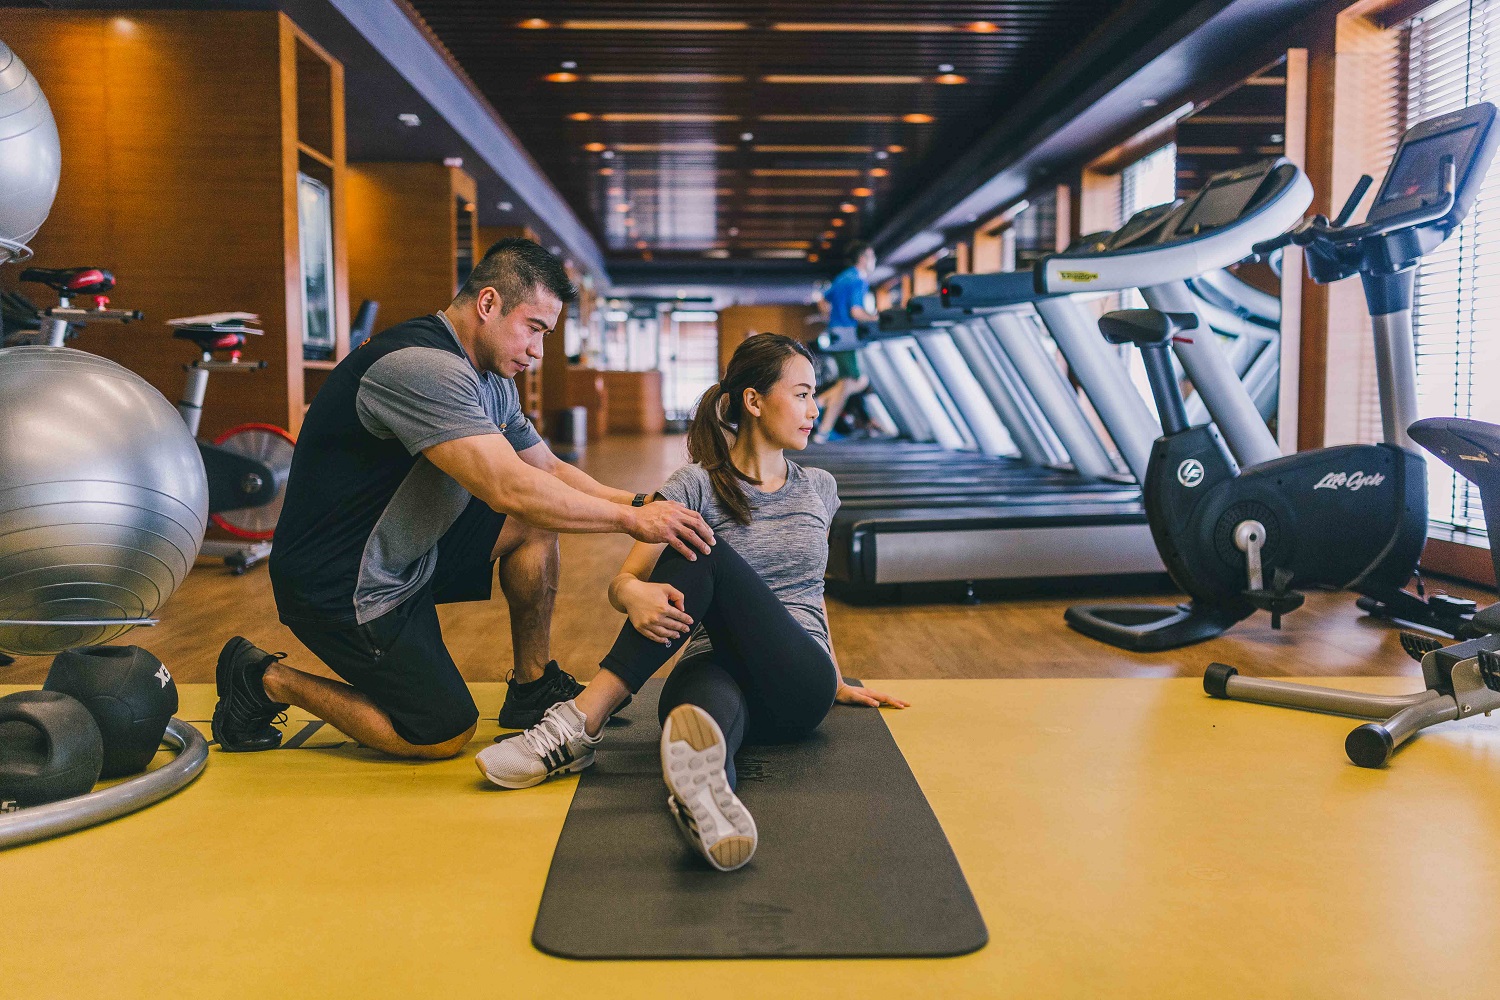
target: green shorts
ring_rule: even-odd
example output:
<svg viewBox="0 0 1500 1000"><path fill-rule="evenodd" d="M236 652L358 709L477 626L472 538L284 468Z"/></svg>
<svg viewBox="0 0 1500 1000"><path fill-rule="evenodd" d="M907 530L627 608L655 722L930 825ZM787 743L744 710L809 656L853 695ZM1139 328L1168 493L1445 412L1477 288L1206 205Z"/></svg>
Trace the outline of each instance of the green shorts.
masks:
<svg viewBox="0 0 1500 1000"><path fill-rule="evenodd" d="M862 373L858 358L858 352L850 350L831 353L836 363L839 377L846 379L861 379Z"/></svg>

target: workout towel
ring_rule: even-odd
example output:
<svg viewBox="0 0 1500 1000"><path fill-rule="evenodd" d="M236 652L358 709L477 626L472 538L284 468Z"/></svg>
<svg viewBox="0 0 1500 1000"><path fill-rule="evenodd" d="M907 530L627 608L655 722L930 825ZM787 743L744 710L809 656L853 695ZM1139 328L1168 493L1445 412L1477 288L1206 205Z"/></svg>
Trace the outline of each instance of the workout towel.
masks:
<svg viewBox="0 0 1500 1000"><path fill-rule="evenodd" d="M585 959L780 957L938 957L972 952L987 943L987 931L953 851L878 710L837 705L811 740L786 746L747 746L738 757L739 795L757 819L760 841L754 860L738 872L718 873L686 845L668 812L659 761L658 681L651 681L609 728L595 764L582 775L552 861L533 935L535 947L555 956Z"/></svg>

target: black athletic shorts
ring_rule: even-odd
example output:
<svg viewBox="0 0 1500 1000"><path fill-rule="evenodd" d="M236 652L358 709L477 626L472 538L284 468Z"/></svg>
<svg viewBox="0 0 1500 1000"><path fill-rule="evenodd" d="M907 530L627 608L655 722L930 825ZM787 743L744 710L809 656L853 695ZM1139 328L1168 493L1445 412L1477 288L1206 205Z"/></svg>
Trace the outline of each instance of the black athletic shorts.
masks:
<svg viewBox="0 0 1500 1000"><path fill-rule="evenodd" d="M440 540L436 570L427 585L392 610L363 625L326 627L304 624L289 624L294 634L321 661L390 716L396 734L413 745L426 746L445 742L462 734L478 720L478 711L465 682L443 641L435 605L490 599L495 570L491 557L506 518L475 498Z"/></svg>

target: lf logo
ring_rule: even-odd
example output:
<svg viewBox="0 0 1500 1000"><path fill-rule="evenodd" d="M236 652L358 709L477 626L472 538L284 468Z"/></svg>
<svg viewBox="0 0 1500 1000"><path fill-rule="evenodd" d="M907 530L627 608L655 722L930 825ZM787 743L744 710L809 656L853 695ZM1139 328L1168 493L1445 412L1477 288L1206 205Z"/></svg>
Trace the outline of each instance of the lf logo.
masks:
<svg viewBox="0 0 1500 1000"><path fill-rule="evenodd" d="M1180 464L1177 471L1177 477L1182 486L1191 489L1201 484L1204 476L1204 467L1197 459L1187 459Z"/></svg>
<svg viewBox="0 0 1500 1000"><path fill-rule="evenodd" d="M165 688L172 678L165 664L159 666L158 670L153 675L159 680L161 688Z"/></svg>
<svg viewBox="0 0 1500 1000"><path fill-rule="evenodd" d="M16 800L0 800L0 814L5 814L20 811L20 806Z"/></svg>
<svg viewBox="0 0 1500 1000"><path fill-rule="evenodd" d="M1385 479L1384 473L1367 474L1357 471L1352 473L1328 473L1315 485L1314 489L1328 489L1333 490L1346 489L1352 492L1367 486L1379 486Z"/></svg>

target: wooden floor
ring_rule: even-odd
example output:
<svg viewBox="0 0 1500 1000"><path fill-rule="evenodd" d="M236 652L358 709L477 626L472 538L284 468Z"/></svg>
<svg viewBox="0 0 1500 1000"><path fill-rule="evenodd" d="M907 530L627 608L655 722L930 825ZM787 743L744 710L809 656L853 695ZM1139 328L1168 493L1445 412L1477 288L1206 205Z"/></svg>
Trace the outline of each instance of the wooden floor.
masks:
<svg viewBox="0 0 1500 1000"><path fill-rule="evenodd" d="M865 678L1040 678L1200 676L1208 663L1217 659L1258 675L1419 675L1419 667L1400 650L1396 629L1362 615L1347 594L1311 594L1304 609L1286 618L1282 630L1274 631L1262 614L1213 642L1167 653L1132 654L1099 644L1068 629L1063 622L1064 608L1092 595L1083 592L1059 597L994 601L972 606L945 604L858 607L830 599L831 632L845 674ZM181 682L212 681L216 654L229 637L241 633L267 649L288 651L292 664L315 671L319 666L276 617L269 581L263 568L237 578L215 563L204 561L162 611L160 626L135 631L123 640L148 647L165 661ZM583 678L592 676L625 619L608 606L604 591L632 543L624 536L576 535L563 537L563 571L553 635L553 653L565 668ZM511 664L507 609L497 590L492 602L444 607L441 611L446 639L467 679L478 682L503 679ZM686 456L683 437L610 437L590 447L583 464L598 480L633 492L653 490ZM32 657L0 674L6 684L40 683L49 660ZM1450 591L1491 601L1480 592L1452 586ZM1181 595L1160 594L1148 600L1173 601ZM1128 602L1140 597L1100 598Z"/></svg>

